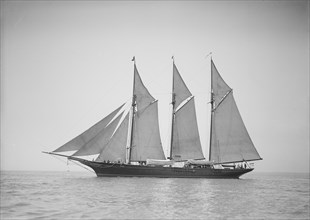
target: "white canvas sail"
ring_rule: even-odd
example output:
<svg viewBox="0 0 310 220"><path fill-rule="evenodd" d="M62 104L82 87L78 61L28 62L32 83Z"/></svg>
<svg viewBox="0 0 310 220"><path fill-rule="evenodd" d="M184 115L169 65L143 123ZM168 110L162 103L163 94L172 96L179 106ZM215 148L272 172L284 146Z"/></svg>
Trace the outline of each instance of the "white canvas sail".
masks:
<svg viewBox="0 0 310 220"><path fill-rule="evenodd" d="M162 148L162 144L160 138L159 126L158 119L158 102L154 101L153 103L142 109L138 110L135 114L134 124L133 129L133 137L131 149L131 161L145 161L148 159L155 159L164 160L165 156Z"/></svg>
<svg viewBox="0 0 310 220"><path fill-rule="evenodd" d="M173 94L175 95L174 99L175 98L174 110L185 100L191 96L192 96L191 92L189 90L183 80L175 64L173 62Z"/></svg>
<svg viewBox="0 0 310 220"><path fill-rule="evenodd" d="M130 145L130 161L145 161L149 158L156 159L165 159L160 139L158 117L158 106L157 102L151 95L147 89L144 85L138 72L135 63L134 68L133 102L132 113L133 111L132 120L132 125Z"/></svg>
<svg viewBox="0 0 310 220"><path fill-rule="evenodd" d="M257 160L261 159L260 155L258 154L242 120L241 116L236 105L232 92L223 100L214 113L213 120L212 136L211 147L211 161L222 163L242 161L245 160Z"/></svg>
<svg viewBox="0 0 310 220"><path fill-rule="evenodd" d="M212 88L213 96L214 107L217 108L216 107L220 102L223 98L231 89L222 78L212 60L211 61L211 73L212 71L211 79L212 83L211 84Z"/></svg>
<svg viewBox="0 0 310 220"><path fill-rule="evenodd" d="M141 109L145 108L147 106L155 100L144 85L143 83L136 67L136 65L134 65L134 83L133 94L135 97L137 105L138 108Z"/></svg>
<svg viewBox="0 0 310 220"><path fill-rule="evenodd" d="M217 71L212 60L211 64L212 76L212 87L214 106L212 113L210 151L209 160L218 163L223 163L238 162L246 160L260 160L261 158L254 146L241 117L234 99L232 90L224 81Z"/></svg>
<svg viewBox="0 0 310 220"><path fill-rule="evenodd" d="M175 160L204 159L204 157L202 152L199 134L198 129L196 114L194 100L193 96L189 101L180 108L175 114L174 126L173 133L173 141L171 150L172 152L171 156Z"/></svg>
<svg viewBox="0 0 310 220"><path fill-rule="evenodd" d="M125 162L126 158L126 146L128 130L129 113L128 112L126 116L110 140L104 148L96 160L98 162L109 161L107 160L114 162L114 161L118 161Z"/></svg>
<svg viewBox="0 0 310 220"><path fill-rule="evenodd" d="M119 111L124 105L125 104L123 104L103 119L88 129L81 134L71 140L62 146L53 151L54 152L61 152L78 150L81 148L88 142L92 139L107 126L107 125L116 115Z"/></svg>
<svg viewBox="0 0 310 220"><path fill-rule="evenodd" d="M108 125L92 139L88 142L80 149L71 156L81 156L98 154L101 152L106 145L110 139L121 118L123 114L122 112L121 114Z"/></svg>

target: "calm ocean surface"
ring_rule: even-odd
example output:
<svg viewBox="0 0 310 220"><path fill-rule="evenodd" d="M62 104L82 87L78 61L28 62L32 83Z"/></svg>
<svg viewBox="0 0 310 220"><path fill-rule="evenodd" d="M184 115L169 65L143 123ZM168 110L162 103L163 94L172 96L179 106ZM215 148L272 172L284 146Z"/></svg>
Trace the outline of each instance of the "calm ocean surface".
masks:
<svg viewBox="0 0 310 220"><path fill-rule="evenodd" d="M240 179L236 180L222 179L195 179L153 178L99 178L87 171L83 172L33 172L1 171L1 211L0 220L11 219L309 219L309 174L275 173L260 173L254 172L245 175Z"/></svg>

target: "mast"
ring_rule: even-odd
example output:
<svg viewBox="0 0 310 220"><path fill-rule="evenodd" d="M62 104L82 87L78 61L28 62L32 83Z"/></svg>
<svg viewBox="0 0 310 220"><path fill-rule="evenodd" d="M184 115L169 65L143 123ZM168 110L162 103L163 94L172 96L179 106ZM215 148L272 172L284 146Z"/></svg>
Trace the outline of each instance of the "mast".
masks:
<svg viewBox="0 0 310 220"><path fill-rule="evenodd" d="M174 62L173 63L173 81L172 102L173 106L172 119L172 137L171 152L172 159L177 160L200 159L204 158L201 147L196 114L194 98L188 88L181 76Z"/></svg>
<svg viewBox="0 0 310 220"><path fill-rule="evenodd" d="M175 100L174 85L174 80L172 80L172 103L171 101L172 106L172 110L171 125L171 133L170 148L170 157L168 159L172 160L172 153L173 137L174 121L175 112L174 114L175 105ZM174 56L172 56L173 64L174 66ZM173 76L174 78L174 74L172 74Z"/></svg>
<svg viewBox="0 0 310 220"><path fill-rule="evenodd" d="M131 160L131 152L133 140L133 135L134 123L135 113L136 99L136 95L134 94L135 82L135 75L134 73L133 86L133 93L132 102L131 113L131 117L130 134L130 141L128 149L128 159L127 163L129 164ZM135 55L132 60L133 62L134 60L134 71L136 67L135 57Z"/></svg>
<svg viewBox="0 0 310 220"><path fill-rule="evenodd" d="M210 119L211 117L210 130L210 136L209 151L209 162L211 159L211 152L212 136L212 128L213 124L212 126L213 116L214 112L213 111L214 106L213 93L213 82L212 78L213 80L212 67L212 56L211 59L211 95L210 99L211 109L211 115Z"/></svg>
<svg viewBox="0 0 310 220"><path fill-rule="evenodd" d="M172 93L172 115L171 130L171 135L170 150L170 157L167 159L172 159L172 153L173 137L174 122L175 112L174 114L175 102L175 93Z"/></svg>

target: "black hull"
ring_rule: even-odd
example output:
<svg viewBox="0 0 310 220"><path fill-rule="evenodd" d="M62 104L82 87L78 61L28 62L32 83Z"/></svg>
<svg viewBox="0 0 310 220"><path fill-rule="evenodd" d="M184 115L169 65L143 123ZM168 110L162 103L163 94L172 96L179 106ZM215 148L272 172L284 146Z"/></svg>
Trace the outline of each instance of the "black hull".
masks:
<svg viewBox="0 0 310 220"><path fill-rule="evenodd" d="M172 178L209 178L236 179L240 177L240 176L253 170L254 169L214 169L210 167L200 168L185 168L171 167L151 166L135 165L106 163L90 161L71 157L70 159L76 160L85 165L92 168L95 172L98 177L149 177Z"/></svg>

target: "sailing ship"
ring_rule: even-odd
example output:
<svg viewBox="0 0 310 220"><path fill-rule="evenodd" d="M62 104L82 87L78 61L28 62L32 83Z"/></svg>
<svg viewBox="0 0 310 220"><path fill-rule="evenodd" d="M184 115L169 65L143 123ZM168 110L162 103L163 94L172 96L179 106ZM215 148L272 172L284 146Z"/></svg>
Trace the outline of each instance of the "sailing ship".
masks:
<svg viewBox="0 0 310 220"><path fill-rule="evenodd" d="M183 80L178 70L173 57L173 73L171 123L170 152L169 157L165 158L160 136L158 116L158 101L150 93L143 83L137 68L135 58L131 61L134 61L133 93L129 110L123 110L124 104L119 107L107 116L84 132L55 150L51 152L43 152L50 154L65 157L72 161L76 161L93 169L98 177L167 177L200 178L236 178L255 169L248 162L262 159L256 149L246 129L233 96L233 91L222 78L211 57L211 112L209 158L204 157L201 145L197 122L194 97ZM96 155L92 161L81 157L90 155ZM68 156L63 153L67 151L74 151Z"/></svg>

